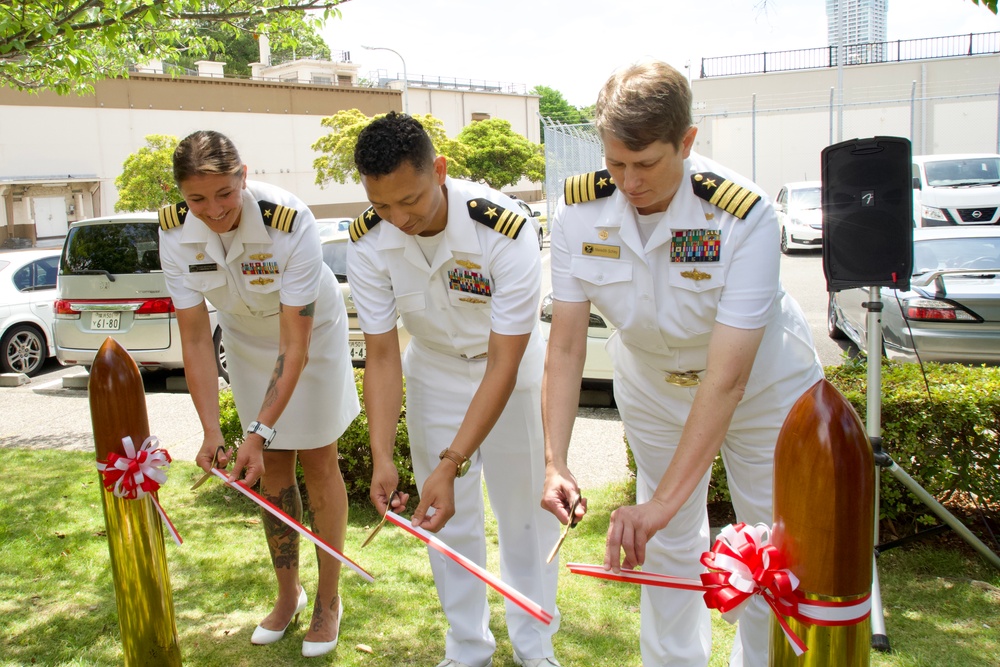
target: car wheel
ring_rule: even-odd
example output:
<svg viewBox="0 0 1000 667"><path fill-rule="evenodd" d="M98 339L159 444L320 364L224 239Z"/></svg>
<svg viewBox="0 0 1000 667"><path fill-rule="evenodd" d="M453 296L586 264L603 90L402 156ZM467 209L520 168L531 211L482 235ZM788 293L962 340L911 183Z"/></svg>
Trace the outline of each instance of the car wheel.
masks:
<svg viewBox="0 0 1000 667"><path fill-rule="evenodd" d="M830 295L828 301L828 306L827 331L830 338L834 340L845 340L849 337L840 329L832 295Z"/></svg>
<svg viewBox="0 0 1000 667"><path fill-rule="evenodd" d="M218 375L228 383L229 381L229 376L221 327L217 327L213 337L217 365Z"/></svg>
<svg viewBox="0 0 1000 667"><path fill-rule="evenodd" d="M2 355L0 359L0 370L5 373L22 373L31 377L39 372L46 359L47 347L43 334L34 326L26 324L12 326L4 335L0 344Z"/></svg>
<svg viewBox="0 0 1000 667"><path fill-rule="evenodd" d="M788 244L788 240L785 228L782 226L780 236L780 249L783 254L790 254L790 249Z"/></svg>
<svg viewBox="0 0 1000 667"><path fill-rule="evenodd" d="M538 232L538 238L539 250L543 250L543 243L544 233L541 228L540 228Z"/></svg>

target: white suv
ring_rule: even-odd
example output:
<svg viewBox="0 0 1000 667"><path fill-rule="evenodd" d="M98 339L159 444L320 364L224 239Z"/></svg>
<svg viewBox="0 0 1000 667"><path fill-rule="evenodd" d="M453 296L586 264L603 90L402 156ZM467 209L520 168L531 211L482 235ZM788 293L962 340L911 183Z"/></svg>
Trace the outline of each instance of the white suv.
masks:
<svg viewBox="0 0 1000 667"><path fill-rule="evenodd" d="M141 369L175 369L183 367L180 335L173 303L168 293L159 258L158 218L156 213L134 213L73 222L70 226L64 244L60 262L55 307L54 334L57 358L62 365L82 365L89 368L102 344L110 336L125 348ZM228 380L221 331L216 322L215 309L208 304L214 334L219 374Z"/></svg>

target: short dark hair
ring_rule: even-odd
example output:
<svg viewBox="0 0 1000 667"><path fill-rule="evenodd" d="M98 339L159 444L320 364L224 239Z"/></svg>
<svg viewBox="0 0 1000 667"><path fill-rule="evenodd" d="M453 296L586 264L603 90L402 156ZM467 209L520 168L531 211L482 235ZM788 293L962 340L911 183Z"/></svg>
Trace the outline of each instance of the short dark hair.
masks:
<svg viewBox="0 0 1000 667"><path fill-rule="evenodd" d="M395 171L404 161L410 163L416 171L422 171L431 167L435 158L435 151L430 137L419 121L408 115L392 111L384 116L373 121L359 133L354 152L354 160L359 173L364 176L385 176Z"/></svg>
<svg viewBox="0 0 1000 667"><path fill-rule="evenodd" d="M178 184L190 177L200 175L213 174L236 175L242 172L243 162L233 142L227 137L219 132L208 130L199 130L189 135L179 142L173 154L173 176Z"/></svg>

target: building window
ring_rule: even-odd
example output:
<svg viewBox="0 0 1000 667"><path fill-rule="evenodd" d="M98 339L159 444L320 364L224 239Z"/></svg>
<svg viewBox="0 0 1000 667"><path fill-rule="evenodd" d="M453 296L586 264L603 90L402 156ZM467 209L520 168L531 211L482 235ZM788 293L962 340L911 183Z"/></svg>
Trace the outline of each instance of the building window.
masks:
<svg viewBox="0 0 1000 667"><path fill-rule="evenodd" d="M490 114L482 112L473 112L471 115L472 122L476 122L490 119Z"/></svg>

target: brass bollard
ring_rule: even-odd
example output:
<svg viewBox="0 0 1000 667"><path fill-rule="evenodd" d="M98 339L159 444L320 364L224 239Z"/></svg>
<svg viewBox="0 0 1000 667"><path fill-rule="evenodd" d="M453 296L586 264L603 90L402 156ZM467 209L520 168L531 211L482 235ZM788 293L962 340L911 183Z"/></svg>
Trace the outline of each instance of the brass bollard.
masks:
<svg viewBox="0 0 1000 667"><path fill-rule="evenodd" d="M180 666L181 662L161 521L149 497L130 499L119 498L102 486L102 497L123 649L125 665ZM88 388L97 461L106 461L110 453L125 454L122 439L128 435L138 448L150 434L142 380L136 363L115 340L109 337L102 345L91 368Z"/></svg>
<svg viewBox="0 0 1000 667"><path fill-rule="evenodd" d="M872 451L863 424L851 405L826 379L818 381L793 405L780 432L775 453L772 543L786 556L788 569L799 578L799 591L811 600L846 603L859 600L871 593L874 543L873 517L874 509L875 469ZM809 625L789 618L789 626L809 647L803 656L796 656L775 619L771 619L769 667L863 667L870 664L870 619L852 625L838 626Z"/></svg>

